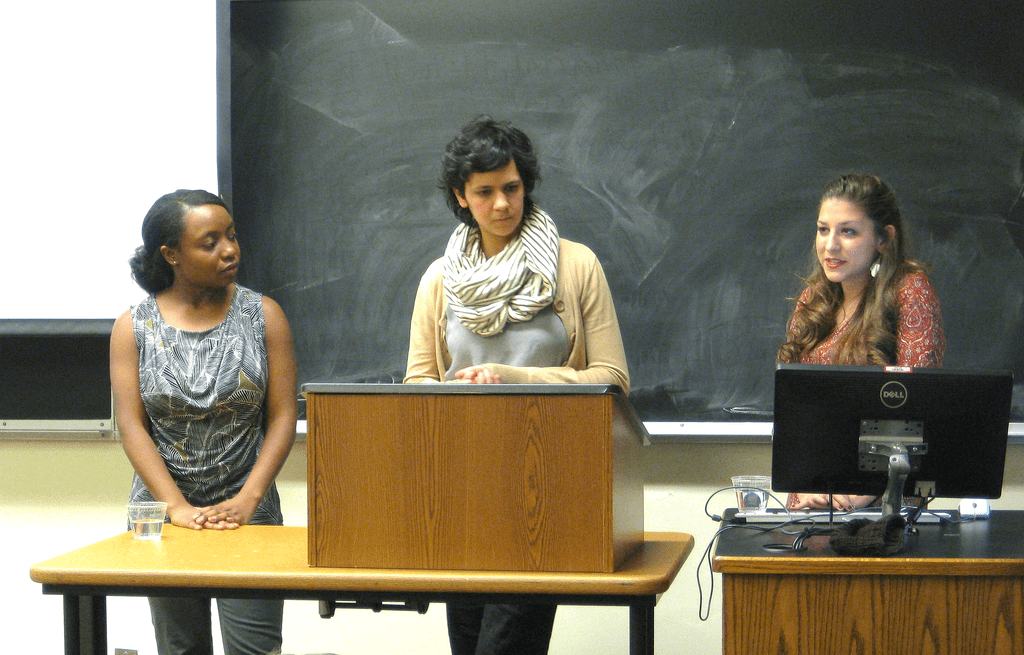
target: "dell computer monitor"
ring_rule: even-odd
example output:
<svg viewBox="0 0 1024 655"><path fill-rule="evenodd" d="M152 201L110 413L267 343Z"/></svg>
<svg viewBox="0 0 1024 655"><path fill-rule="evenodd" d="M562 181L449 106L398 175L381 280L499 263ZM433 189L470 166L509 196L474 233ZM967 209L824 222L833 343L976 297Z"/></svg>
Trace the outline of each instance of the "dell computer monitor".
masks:
<svg viewBox="0 0 1024 655"><path fill-rule="evenodd" d="M976 498L998 498L1001 494L1013 381L1012 372L896 367L782 364L776 369L772 461L772 486L775 491L883 496L893 485L893 457L905 466L898 488L888 500L901 504L903 494L929 497Z"/></svg>

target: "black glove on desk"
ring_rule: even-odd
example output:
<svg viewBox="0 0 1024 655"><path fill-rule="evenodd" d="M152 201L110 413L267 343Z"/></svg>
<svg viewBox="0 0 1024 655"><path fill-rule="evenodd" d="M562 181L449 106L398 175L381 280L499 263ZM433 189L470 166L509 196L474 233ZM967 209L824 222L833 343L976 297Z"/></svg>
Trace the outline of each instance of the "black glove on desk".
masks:
<svg viewBox="0 0 1024 655"><path fill-rule="evenodd" d="M906 522L902 516L894 514L876 521L865 519L852 520L835 529L830 535L829 544L837 554L853 556L886 556L898 553L904 547Z"/></svg>

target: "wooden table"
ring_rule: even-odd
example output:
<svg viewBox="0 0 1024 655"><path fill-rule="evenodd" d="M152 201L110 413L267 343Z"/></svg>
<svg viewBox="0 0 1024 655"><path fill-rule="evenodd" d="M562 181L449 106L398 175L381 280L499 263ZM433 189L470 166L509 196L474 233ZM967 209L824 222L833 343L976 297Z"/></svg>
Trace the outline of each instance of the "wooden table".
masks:
<svg viewBox="0 0 1024 655"><path fill-rule="evenodd" d="M138 541L127 532L32 566L31 579L42 584L43 593L64 595L65 654L106 654L106 596L205 596L321 600L321 609L347 606L377 609L421 609L431 602L535 602L570 605L609 605L630 607L630 655L653 654L653 613L660 594L667 590L693 547L693 536L681 533L646 533L643 547L614 573L555 573L323 568L307 566L307 530L303 527L246 526L234 531L192 531L166 525L162 541Z"/></svg>
<svg viewBox="0 0 1024 655"><path fill-rule="evenodd" d="M747 655L759 653L816 655L838 653L938 655L1021 655L1024 645L1024 512L994 512L989 520L957 524L921 525L904 552L889 558L838 557L829 547L827 536L811 537L804 552L781 552L764 549L765 544L793 542L793 536L733 529L722 534L716 548L712 569L723 574L723 655Z"/></svg>

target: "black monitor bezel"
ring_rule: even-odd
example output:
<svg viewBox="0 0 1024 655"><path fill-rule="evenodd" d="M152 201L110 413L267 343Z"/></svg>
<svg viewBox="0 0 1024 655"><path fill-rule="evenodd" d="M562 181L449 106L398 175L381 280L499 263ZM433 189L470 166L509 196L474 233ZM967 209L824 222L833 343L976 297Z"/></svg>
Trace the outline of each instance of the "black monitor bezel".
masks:
<svg viewBox="0 0 1024 655"><path fill-rule="evenodd" d="M966 370L865 366L779 364L775 374L775 397L772 448L772 486L775 491L787 492L880 495L886 490L887 473L860 471L858 463L860 420L923 421L927 454L921 456L919 466L906 478L906 495L914 494L919 482L931 486L933 497L998 498L1001 494L1007 444L1013 376L1008 370ZM894 381L906 388L906 401L894 408L882 402L881 387Z"/></svg>

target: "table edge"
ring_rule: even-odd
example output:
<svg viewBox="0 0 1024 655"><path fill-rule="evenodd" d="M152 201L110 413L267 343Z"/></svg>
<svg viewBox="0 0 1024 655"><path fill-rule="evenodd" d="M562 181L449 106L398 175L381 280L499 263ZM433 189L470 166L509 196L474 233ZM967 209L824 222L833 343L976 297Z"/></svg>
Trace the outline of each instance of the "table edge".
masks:
<svg viewBox="0 0 1024 655"><path fill-rule="evenodd" d="M314 593L337 591L424 593L481 593L643 596L660 594L666 592L694 547L694 538L688 533L646 532L644 547L626 561L620 569L612 573L575 573L466 571L306 568L260 573L258 578L250 571L233 572L188 570L185 585L181 570L165 571L108 568L100 569L68 565L76 552L108 542L116 545L120 540L131 539L130 535L119 535L33 565L30 569L31 579L50 588L49 593L63 593L72 589L99 588L130 591L136 588L286 590ZM305 532L306 528L289 528Z"/></svg>

